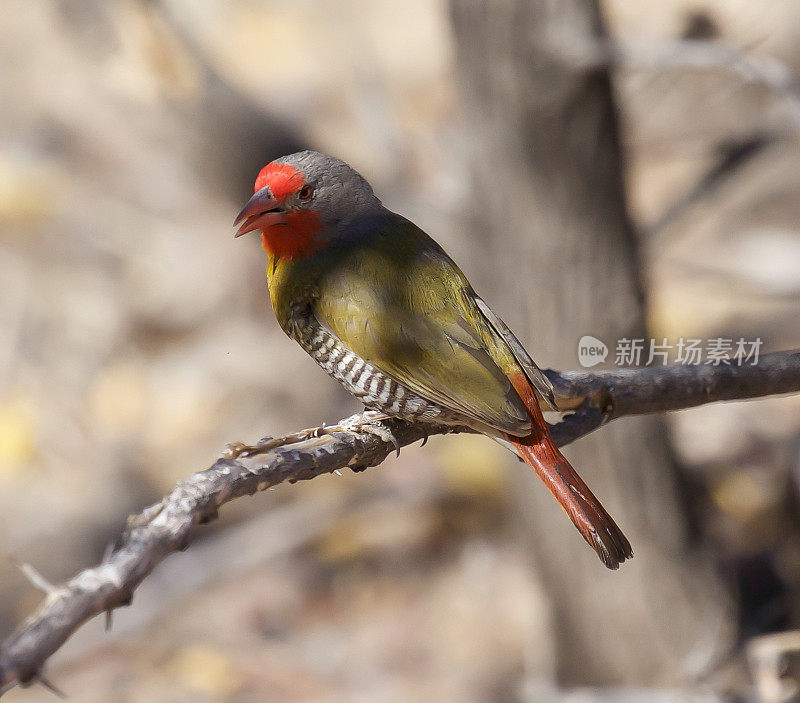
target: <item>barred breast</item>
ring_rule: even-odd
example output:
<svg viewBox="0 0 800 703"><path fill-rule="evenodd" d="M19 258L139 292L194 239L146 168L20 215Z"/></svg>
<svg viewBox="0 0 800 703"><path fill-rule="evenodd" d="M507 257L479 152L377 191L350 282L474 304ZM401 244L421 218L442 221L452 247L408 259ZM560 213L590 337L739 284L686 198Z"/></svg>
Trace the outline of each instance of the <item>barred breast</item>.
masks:
<svg viewBox="0 0 800 703"><path fill-rule="evenodd" d="M311 317L293 319L293 336L298 342L327 373L338 381L367 407L402 419L446 423L457 423L455 415L406 388L354 353L335 336Z"/></svg>

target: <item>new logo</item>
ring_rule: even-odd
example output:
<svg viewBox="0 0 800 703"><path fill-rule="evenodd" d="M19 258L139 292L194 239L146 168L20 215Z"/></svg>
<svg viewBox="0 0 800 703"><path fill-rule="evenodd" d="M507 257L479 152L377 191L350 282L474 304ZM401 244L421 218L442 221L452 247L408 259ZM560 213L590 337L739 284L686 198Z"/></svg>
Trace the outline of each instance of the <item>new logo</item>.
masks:
<svg viewBox="0 0 800 703"><path fill-rule="evenodd" d="M578 358L581 365L586 368L592 367L605 361L608 354L608 347L600 340L590 335L585 335L578 341Z"/></svg>

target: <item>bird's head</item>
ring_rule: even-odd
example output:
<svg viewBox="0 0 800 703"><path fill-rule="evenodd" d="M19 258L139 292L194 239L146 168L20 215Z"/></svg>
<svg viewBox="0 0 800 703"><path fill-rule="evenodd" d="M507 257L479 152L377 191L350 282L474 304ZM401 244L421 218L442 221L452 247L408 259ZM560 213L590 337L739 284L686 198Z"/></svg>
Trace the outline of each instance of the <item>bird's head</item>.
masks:
<svg viewBox="0 0 800 703"><path fill-rule="evenodd" d="M272 161L261 170L255 182L255 193L237 216L233 226L240 225L235 237L260 229L264 248L275 255L292 259L310 254L320 249L337 234L348 221L382 207L368 182L344 161L313 151L302 151Z"/></svg>

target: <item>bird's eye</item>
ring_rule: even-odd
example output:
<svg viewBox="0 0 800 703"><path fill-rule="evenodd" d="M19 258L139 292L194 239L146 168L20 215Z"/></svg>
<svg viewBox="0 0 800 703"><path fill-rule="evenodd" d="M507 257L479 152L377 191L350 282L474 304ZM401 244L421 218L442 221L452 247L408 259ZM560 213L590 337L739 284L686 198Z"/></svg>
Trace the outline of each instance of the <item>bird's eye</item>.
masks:
<svg viewBox="0 0 800 703"><path fill-rule="evenodd" d="M298 196L300 200L305 200L303 201L309 200L313 196L314 190L313 186L309 185L305 185L299 192Z"/></svg>

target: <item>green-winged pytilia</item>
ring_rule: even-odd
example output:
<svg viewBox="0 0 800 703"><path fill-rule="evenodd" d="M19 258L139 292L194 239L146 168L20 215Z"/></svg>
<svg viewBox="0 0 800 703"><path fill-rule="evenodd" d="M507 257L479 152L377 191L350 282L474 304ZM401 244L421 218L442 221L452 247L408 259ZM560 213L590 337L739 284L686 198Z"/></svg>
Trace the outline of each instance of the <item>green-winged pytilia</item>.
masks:
<svg viewBox="0 0 800 703"><path fill-rule="evenodd" d="M276 159L261 170L255 182L255 193L236 218L237 236L260 229L268 260L268 289L279 325L328 373L373 412L412 421L470 427L501 442L532 467L606 566L614 568L633 555L629 541L552 441L540 407L542 402L554 408L553 387L506 325L476 293L460 269L434 240L410 221L384 207L366 180L343 161L310 150Z"/></svg>

